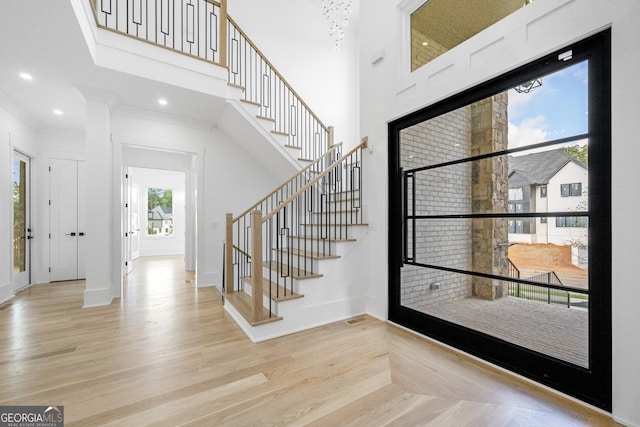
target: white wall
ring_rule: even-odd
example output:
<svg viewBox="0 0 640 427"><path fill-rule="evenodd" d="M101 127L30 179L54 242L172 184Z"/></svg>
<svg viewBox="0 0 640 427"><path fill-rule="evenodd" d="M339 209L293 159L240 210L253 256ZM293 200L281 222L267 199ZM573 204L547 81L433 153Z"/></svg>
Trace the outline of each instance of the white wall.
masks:
<svg viewBox="0 0 640 427"><path fill-rule="evenodd" d="M148 120L113 114L112 119L113 142L124 154L123 165L149 167L153 164L164 169L172 169L171 165L166 163L167 157L160 163L152 161L163 157L149 157L149 150L157 150L175 154L168 159L176 159L174 169L186 171L194 176L188 179L195 181L192 188L197 194L194 208L197 212L196 229L197 240L196 255L196 281L198 286L221 285L222 269L222 244L225 234L225 216L227 212L237 215L280 184L257 159L239 149L235 143L215 128L208 130L166 123L162 121ZM146 156L149 162L143 164L140 160L133 160L134 156ZM120 238L118 233L113 238Z"/></svg>
<svg viewBox="0 0 640 427"><path fill-rule="evenodd" d="M185 191L185 182L186 176L185 172L167 170L140 168L130 168L130 178L134 184L138 184L138 189L139 210L138 214L140 227L140 256L176 255L185 253L186 212ZM173 234L169 236L159 235L146 235L148 214L147 195L148 188L159 188L172 190L173 204L172 208L173 220Z"/></svg>
<svg viewBox="0 0 640 427"><path fill-rule="evenodd" d="M374 151L366 168L367 197L370 202L371 243L369 277L369 312L380 317L386 316L387 298L387 191L387 122L454 94L608 27L612 27L612 153L613 273L612 277L613 311L613 415L627 425L640 425L640 396L637 385L640 381L640 341L637 337L637 326L640 322L640 312L636 307L640 297L637 279L640 275L640 265L637 261L637 243L640 239L640 229L628 226L637 222L636 216L640 203L635 186L639 179L637 136L638 100L640 96L640 88L636 83L640 60L637 45L640 35L637 17L640 12L640 3L635 0L538 0L411 74L409 70L408 14L420 5L421 1L369 0L360 4L360 30L359 38L361 133L368 136ZM376 66L371 63L372 54L381 50L386 52L386 58Z"/></svg>
<svg viewBox="0 0 640 427"><path fill-rule="evenodd" d="M322 14L321 2L317 0L275 0L269 1L257 0L229 1L229 14L294 89L325 124L335 128L335 142L344 142L346 147L353 147L360 143L357 124L358 110L358 61L356 37L358 0L354 1L351 25L347 26L346 37L342 42L339 52L335 50L333 38L328 35L329 23Z"/></svg>
<svg viewBox="0 0 640 427"><path fill-rule="evenodd" d="M14 290L12 286L12 253L13 231L12 190L12 168L13 150L16 149L33 158L32 163L32 180L37 178L37 165L38 149L35 143L36 133L33 126L27 125L6 108L3 105L0 98L0 303L14 296ZM37 212L36 207L32 206L32 217L36 218ZM37 196L37 192L32 193L32 199ZM32 261L38 262L32 255Z"/></svg>

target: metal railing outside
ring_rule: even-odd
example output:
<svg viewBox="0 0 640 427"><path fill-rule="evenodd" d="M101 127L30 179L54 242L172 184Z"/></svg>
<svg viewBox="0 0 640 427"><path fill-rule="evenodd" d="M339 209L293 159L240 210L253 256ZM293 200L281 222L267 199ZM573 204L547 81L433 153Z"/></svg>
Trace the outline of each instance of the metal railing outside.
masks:
<svg viewBox="0 0 640 427"><path fill-rule="evenodd" d="M514 282L509 282L509 295L519 298L551 304L563 305L567 307L588 307L588 292L582 293L574 289L570 290L561 289L564 285L555 272L549 271L522 279L532 282L541 282L537 284ZM520 272L515 265L514 266L509 259L510 264L509 273L511 277L520 278ZM513 270L510 266L513 265Z"/></svg>

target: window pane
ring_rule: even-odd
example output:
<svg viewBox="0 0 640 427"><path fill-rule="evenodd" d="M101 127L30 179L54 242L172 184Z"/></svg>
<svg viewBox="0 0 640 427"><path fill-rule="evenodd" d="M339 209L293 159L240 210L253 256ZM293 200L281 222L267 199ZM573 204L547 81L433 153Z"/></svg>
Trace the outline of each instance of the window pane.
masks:
<svg viewBox="0 0 640 427"><path fill-rule="evenodd" d="M588 165L576 160L568 154L565 147L550 146L542 150L520 152L516 155L504 155L478 160L415 171L409 176L405 185L408 193L408 214L426 215L530 213L544 213L578 211L586 211L588 204ZM405 153L413 152L417 155L420 145L414 138L403 143ZM538 197L541 180L549 182L548 197ZM402 166L406 168L416 167L415 156L412 160L406 155L407 164ZM573 186L580 196L569 197L563 195L562 190L568 195ZM577 184L558 184L570 180ZM425 157L430 155L426 152L420 156ZM414 204L414 190L416 199Z"/></svg>
<svg viewBox="0 0 640 427"><path fill-rule="evenodd" d="M172 198L173 193L171 189L152 188L148 188L148 198L147 202L148 212L147 235L169 236L173 234L173 221Z"/></svg>
<svg viewBox="0 0 640 427"><path fill-rule="evenodd" d="M410 308L472 329L583 367L588 367L588 318L589 296L583 293L563 291L505 280L497 281L476 276L407 265L401 269L401 304ZM482 292L488 284L492 289L494 284L505 294L502 298L492 300L470 297Z"/></svg>

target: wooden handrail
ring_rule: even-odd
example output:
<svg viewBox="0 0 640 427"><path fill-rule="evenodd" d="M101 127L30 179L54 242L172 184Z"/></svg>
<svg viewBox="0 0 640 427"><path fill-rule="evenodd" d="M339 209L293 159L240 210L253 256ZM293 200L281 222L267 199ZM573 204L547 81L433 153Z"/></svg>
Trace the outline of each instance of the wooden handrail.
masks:
<svg viewBox="0 0 640 427"><path fill-rule="evenodd" d="M274 72L291 92L300 102L307 110L323 129L328 132L328 128L317 116L308 105L304 102L302 98L283 77L273 65L251 40L246 34L232 18L228 16L228 19L238 31L246 40L250 45L261 57L265 62Z"/></svg>
<svg viewBox="0 0 640 427"><path fill-rule="evenodd" d="M301 195L308 189L329 173L334 168L328 167L327 169L317 176L298 191L280 204L280 205L266 215L262 217L262 223L266 222L266 221L272 217L283 208L285 207L294 200ZM346 154L332 164L338 164L342 162L347 158L360 149L365 149L367 146L367 142L363 140L363 142Z"/></svg>
<svg viewBox="0 0 640 427"><path fill-rule="evenodd" d="M301 170L291 177L291 178L264 197L257 202L235 218L234 218L233 222L237 221L252 211L257 207L294 180L314 166L325 156L329 153L334 150L338 147L342 145L342 143L339 143L332 146L327 152L317 159L312 163Z"/></svg>

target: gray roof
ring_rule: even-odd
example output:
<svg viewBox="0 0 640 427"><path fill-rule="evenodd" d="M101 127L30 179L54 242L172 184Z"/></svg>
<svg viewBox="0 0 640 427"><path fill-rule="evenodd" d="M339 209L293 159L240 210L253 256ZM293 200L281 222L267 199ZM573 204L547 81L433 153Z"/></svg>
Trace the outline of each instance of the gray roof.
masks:
<svg viewBox="0 0 640 427"><path fill-rule="evenodd" d="M149 211L152 215L152 220L168 220L172 219L172 209L167 207L163 205L159 205Z"/></svg>
<svg viewBox="0 0 640 427"><path fill-rule="evenodd" d="M568 163L573 162L585 169L588 167L582 162L573 158L562 149L561 148L553 150L536 153L520 156L509 156L509 176L516 172L524 178L531 184L544 184L548 183L550 179Z"/></svg>

